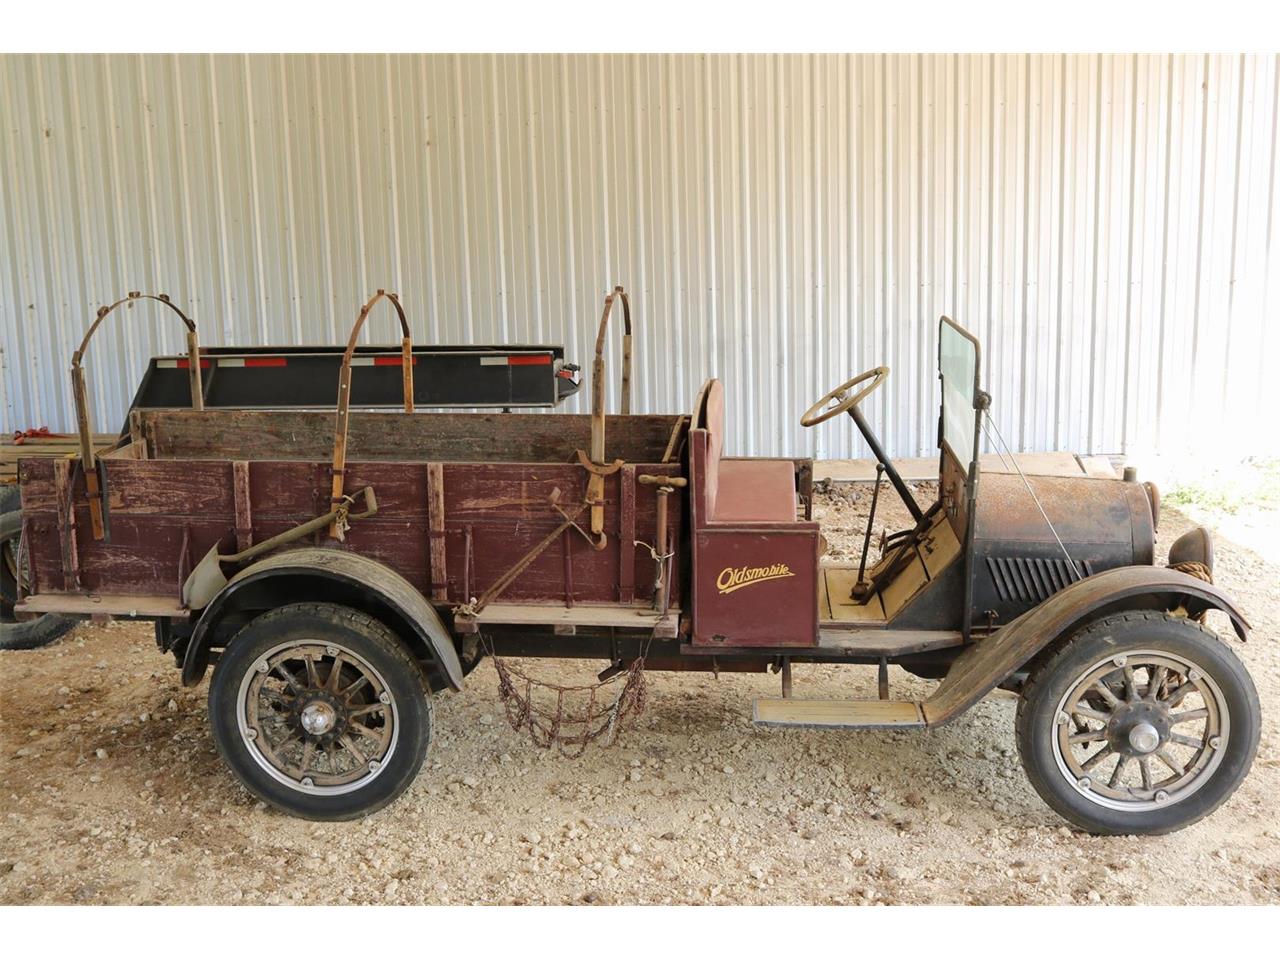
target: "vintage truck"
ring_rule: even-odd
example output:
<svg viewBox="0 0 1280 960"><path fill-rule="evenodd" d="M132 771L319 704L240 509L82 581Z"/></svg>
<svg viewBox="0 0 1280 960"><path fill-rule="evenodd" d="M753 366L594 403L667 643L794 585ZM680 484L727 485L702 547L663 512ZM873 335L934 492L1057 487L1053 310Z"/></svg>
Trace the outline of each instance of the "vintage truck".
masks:
<svg viewBox="0 0 1280 960"><path fill-rule="evenodd" d="M512 717L544 742L565 741L564 688L542 707L510 657L591 658L607 663L601 682L625 678L617 698L602 701L593 687L576 744L615 730L643 702L643 670L777 670L783 695L753 703L758 725L846 730L931 728L950 722L998 686L1020 693L1015 736L1027 775L1047 804L1086 831L1127 834L1169 832L1207 815L1228 798L1248 772L1259 738L1259 698L1240 659L1202 623L1208 610L1222 611L1243 641L1246 618L1212 580L1212 541L1199 529L1172 544L1169 568L1153 566L1159 500L1154 487L1130 480L979 475L979 435L992 400L981 388L979 342L945 316L939 325L938 499L918 505L858 407L889 375L884 366L859 374L821 398L800 420L807 427L847 412L913 519L869 566L823 561L808 460L729 457L724 449L728 411L721 383L708 379L687 413L631 414L605 415L604 347L611 308L627 298L619 287L606 300L596 340L590 414L415 412L409 327L393 294L404 343L373 355L401 365L404 412L350 412L355 337L381 295L364 305L339 367L336 410L137 409L121 446L98 458L87 443L80 459L21 461L23 549L30 577L16 612L153 618L159 647L175 656L184 684L198 684L212 666L208 713L219 753L250 791L287 812L314 819L358 818L394 800L416 777L432 740L432 696L462 687L467 672L491 655ZM811 662L869 665L879 670L879 699L816 701L792 696L791 666ZM925 700L890 699L887 664L940 682ZM82 432L88 430L80 353L72 365ZM193 345L188 369L195 385L202 360Z"/></svg>

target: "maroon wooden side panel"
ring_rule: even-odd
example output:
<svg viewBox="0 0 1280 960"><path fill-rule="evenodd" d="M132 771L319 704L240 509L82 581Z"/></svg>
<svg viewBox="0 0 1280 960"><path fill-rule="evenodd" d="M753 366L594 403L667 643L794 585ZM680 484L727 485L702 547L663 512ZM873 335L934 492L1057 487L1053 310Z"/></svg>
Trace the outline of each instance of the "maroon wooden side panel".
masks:
<svg viewBox="0 0 1280 960"><path fill-rule="evenodd" d="M179 596L180 574L222 538L234 533L234 502L231 462L188 463L105 459L107 482L105 489L110 540L93 540L83 474L76 464L72 472L71 497L81 589L90 593L113 595L135 594ZM58 512L53 482L54 460L24 462L23 493L31 538L29 550L38 592L59 591L64 572L58 534ZM233 550L233 536L225 549Z"/></svg>
<svg viewBox="0 0 1280 960"><path fill-rule="evenodd" d="M224 554L237 550L235 469L231 460L112 460L106 462L110 540L92 539L83 475L75 469L71 489L81 589L100 594L179 595L181 579L215 545ZM477 595L563 520L549 502L553 490L560 490L559 501L567 511L583 501L586 473L576 464L459 464L443 466L447 599L453 603ZM430 468L425 462L349 462L346 489L354 494L365 486L373 486L379 505L376 517L353 522L342 543L320 534L305 543L354 551L389 565L429 596L431 591ZM567 531L503 594L502 599L619 602L623 550L633 550L634 598L651 599L655 567L648 548L622 539L622 472L607 477L605 515L608 548L596 552L577 532ZM327 511L329 468L324 462L250 461L240 480L247 480L249 511L240 505L241 535L245 522L255 543ZM22 463L23 494L31 538L30 551L38 592L63 590L64 572L52 459L33 459ZM633 540L656 543L655 488L633 485ZM636 465L636 473L679 474L679 465ZM680 509L674 504L669 516L672 543L680 543ZM680 583L677 556L674 583Z"/></svg>
<svg viewBox="0 0 1280 960"><path fill-rule="evenodd" d="M459 601L477 597L565 520L551 503L552 492L559 490L558 504L570 513L585 497L586 474L579 466L568 464L444 464L446 560L449 600ZM578 533L571 529L547 549L500 596L501 601L557 600L577 602L621 602L621 549L627 549L622 537L621 471L606 478L604 531L608 539L605 549L597 551ZM635 541L653 544L656 538L656 490L636 484L635 493ZM655 568L649 548L634 543L634 597L639 600L651 599ZM637 471L670 475L679 472L678 465L637 465ZM673 542L680 542L680 510L669 511ZM589 516L585 510L576 517L583 529L589 528Z"/></svg>
<svg viewBox="0 0 1280 960"><path fill-rule="evenodd" d="M19 477L22 503L29 541L26 545L33 579L37 590L58 591L63 589L63 568L57 518L57 494L54 482L54 458L24 458L19 461Z"/></svg>
<svg viewBox="0 0 1280 960"><path fill-rule="evenodd" d="M816 525L806 530L801 524L781 526L756 524L740 528L705 528L695 532L697 562L693 583L694 615L693 622L694 644L731 646L813 646L818 628L817 596L818 540Z"/></svg>

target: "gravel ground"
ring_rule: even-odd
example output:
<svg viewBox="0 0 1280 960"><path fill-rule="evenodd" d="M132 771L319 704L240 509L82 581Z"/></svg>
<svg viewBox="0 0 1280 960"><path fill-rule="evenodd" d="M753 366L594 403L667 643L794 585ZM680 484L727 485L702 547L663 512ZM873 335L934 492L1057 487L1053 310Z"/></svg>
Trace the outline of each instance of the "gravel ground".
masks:
<svg viewBox="0 0 1280 960"><path fill-rule="evenodd" d="M773 675L651 674L649 711L623 743L573 761L538 749L506 727L489 664L474 672L465 693L438 699L436 739L424 771L399 803L356 824L318 824L292 819L259 804L237 784L215 753L206 722L206 688L183 689L170 661L156 653L149 624L83 625L51 648L0 655L0 903L803 903L1280 903L1280 756L1275 709L1280 688L1280 568L1220 538L1216 573L1251 618L1256 633L1240 650L1261 692L1264 720L1259 756L1245 785L1215 816L1169 837L1096 839L1068 828L1040 800L1026 781L1013 748L1014 696L998 691L949 727L930 732L830 733L756 730L748 721L751 697L777 694ZM819 509L834 556L857 556L866 490L846 487L823 496ZM873 668L796 667L798 697L874 696ZM545 660L532 666L539 673L585 678L599 665ZM925 696L933 685L892 669L895 695ZM1167 510L1160 539L1166 545L1191 524Z"/></svg>

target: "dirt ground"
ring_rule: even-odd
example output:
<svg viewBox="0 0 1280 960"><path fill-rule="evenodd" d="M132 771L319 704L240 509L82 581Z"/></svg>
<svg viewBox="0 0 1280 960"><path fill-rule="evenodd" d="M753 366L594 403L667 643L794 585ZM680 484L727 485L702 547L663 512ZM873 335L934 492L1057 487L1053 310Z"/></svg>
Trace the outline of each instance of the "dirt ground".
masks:
<svg viewBox="0 0 1280 960"><path fill-rule="evenodd" d="M0 903L687 903L712 904L1013 903L1279 903L1280 895L1280 748L1276 721L1280 678L1280 567L1219 537L1216 579L1241 602L1256 632L1240 650L1260 690L1265 720L1252 774L1231 801L1209 819L1166 838L1093 838L1070 829L1041 802L1022 773L1013 745L1014 696L998 692L949 727L929 732L836 733L755 730L748 720L752 697L778 694L774 675L650 674L650 709L623 743L572 761L536 748L505 725L491 665L480 666L463 694L439 697L428 765L405 796L375 817L353 824L319 824L288 818L257 802L239 786L216 755L206 722L206 686L184 690L170 660L157 653L148 624L85 625L45 650L0 654ZM857 556L866 490L846 487L823 496L819 508L834 555ZM875 696L873 668L797 666L797 697ZM585 678L600 665L545 660L531 666L543 675ZM932 684L892 669L894 695L926 696ZM1191 522L1167 509L1159 538L1166 548Z"/></svg>

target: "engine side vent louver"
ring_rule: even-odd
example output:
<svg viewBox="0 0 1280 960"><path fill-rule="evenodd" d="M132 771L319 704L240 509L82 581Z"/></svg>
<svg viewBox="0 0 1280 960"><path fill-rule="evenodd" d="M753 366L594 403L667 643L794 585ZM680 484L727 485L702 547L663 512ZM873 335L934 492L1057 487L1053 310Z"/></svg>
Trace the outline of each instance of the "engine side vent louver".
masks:
<svg viewBox="0 0 1280 960"><path fill-rule="evenodd" d="M1070 568L1064 558L987 557L987 565L1000 599L1009 602L1038 602L1046 599L1072 582L1081 579L1081 575ZM1092 565L1087 561L1076 561L1076 566L1083 570L1083 576L1093 575Z"/></svg>

